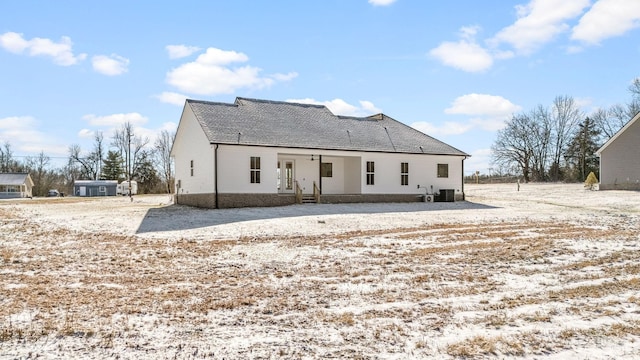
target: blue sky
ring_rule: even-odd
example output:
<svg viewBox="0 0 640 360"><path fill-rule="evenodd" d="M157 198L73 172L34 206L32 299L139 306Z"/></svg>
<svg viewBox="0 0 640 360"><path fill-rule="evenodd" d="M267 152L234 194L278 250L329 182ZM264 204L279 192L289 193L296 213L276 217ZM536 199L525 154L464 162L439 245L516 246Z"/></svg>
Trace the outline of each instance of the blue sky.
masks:
<svg viewBox="0 0 640 360"><path fill-rule="evenodd" d="M16 156L35 155L41 151L60 161L67 157L69 145L78 144L87 152L91 149L94 131L102 131L108 144L113 130L130 120L137 134L152 138L163 129L174 130L178 124L185 98L229 102L239 97L326 104L335 114L363 116L381 112L473 155L465 164L466 173L489 171L490 149L497 131L513 113L528 111L539 104L549 106L557 95L569 95L578 101L585 113L630 100L628 87L640 74L640 0L583 0L561 1L462 0L440 1L407 0L163 1L0 1L0 144L9 141Z"/></svg>

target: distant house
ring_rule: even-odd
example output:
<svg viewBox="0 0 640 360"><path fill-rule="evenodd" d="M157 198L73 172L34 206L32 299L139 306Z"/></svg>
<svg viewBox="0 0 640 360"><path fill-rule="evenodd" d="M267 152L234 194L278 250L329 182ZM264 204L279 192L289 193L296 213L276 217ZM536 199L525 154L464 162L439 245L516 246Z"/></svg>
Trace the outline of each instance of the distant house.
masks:
<svg viewBox="0 0 640 360"><path fill-rule="evenodd" d="M34 185L33 181L28 173L0 173L0 199L15 198L32 198L32 189Z"/></svg>
<svg viewBox="0 0 640 360"><path fill-rule="evenodd" d="M640 111L621 129L596 152L600 158L600 179L599 190L605 190L619 189L624 190L640 190Z"/></svg>
<svg viewBox="0 0 640 360"><path fill-rule="evenodd" d="M73 192L75 196L89 197L104 196L116 196L116 190L119 183L115 180L75 180L73 187L74 187Z"/></svg>
<svg viewBox="0 0 640 360"><path fill-rule="evenodd" d="M406 202L437 199L451 201L464 199L463 162L469 155L457 149L383 114L364 117L336 116L326 106L243 98L237 98L234 103L221 103L192 100L186 100L171 152L175 165L177 203L201 207L222 208L253 206L274 206L308 202L334 203L357 202Z"/></svg>

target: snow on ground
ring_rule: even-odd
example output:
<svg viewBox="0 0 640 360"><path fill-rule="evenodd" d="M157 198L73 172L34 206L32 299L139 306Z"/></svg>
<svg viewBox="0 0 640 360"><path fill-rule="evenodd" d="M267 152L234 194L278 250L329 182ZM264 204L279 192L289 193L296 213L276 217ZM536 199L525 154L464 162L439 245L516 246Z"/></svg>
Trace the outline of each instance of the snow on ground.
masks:
<svg viewBox="0 0 640 360"><path fill-rule="evenodd" d="M0 201L0 359L29 358L139 358L219 359L274 358L452 359L459 358L640 359L640 192L585 190L581 184L521 184L519 192L515 184L466 185L467 201L451 203L372 204L313 204L271 208L206 210L174 205L168 195L102 198L51 198Z"/></svg>

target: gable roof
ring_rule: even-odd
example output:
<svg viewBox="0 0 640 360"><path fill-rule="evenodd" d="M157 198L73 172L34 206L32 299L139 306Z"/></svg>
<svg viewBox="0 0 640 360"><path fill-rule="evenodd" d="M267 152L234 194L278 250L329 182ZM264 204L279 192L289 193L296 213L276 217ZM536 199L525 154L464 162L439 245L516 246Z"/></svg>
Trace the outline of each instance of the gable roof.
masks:
<svg viewBox="0 0 640 360"><path fill-rule="evenodd" d="M342 150L470 156L462 151L382 114L364 117L336 116L326 106L244 98L237 97L234 104L186 99L186 104L193 112L205 133L210 143L252 145L329 150Z"/></svg>
<svg viewBox="0 0 640 360"><path fill-rule="evenodd" d="M637 121L640 119L640 113L639 111L636 115L615 134L603 145L596 151L596 154L600 155L601 153L623 133L629 128Z"/></svg>
<svg viewBox="0 0 640 360"><path fill-rule="evenodd" d="M28 184L31 186L35 186L29 174L27 173L0 173L0 185L21 185Z"/></svg>

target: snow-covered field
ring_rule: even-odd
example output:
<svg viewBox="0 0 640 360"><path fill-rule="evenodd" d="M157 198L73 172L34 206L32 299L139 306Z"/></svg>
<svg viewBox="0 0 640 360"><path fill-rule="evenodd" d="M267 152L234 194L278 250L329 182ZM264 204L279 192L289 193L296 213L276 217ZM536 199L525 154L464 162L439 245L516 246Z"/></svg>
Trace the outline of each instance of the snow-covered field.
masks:
<svg viewBox="0 0 640 360"><path fill-rule="evenodd" d="M515 358L528 359L640 359L640 192L588 191L579 184L522 184L519 192L514 184L489 185L466 185L467 201L452 203L297 205L287 207L207 210L172 205L169 196L136 196L132 202L125 198L0 200L0 359L29 358L214 359L327 358L397 359Z"/></svg>

